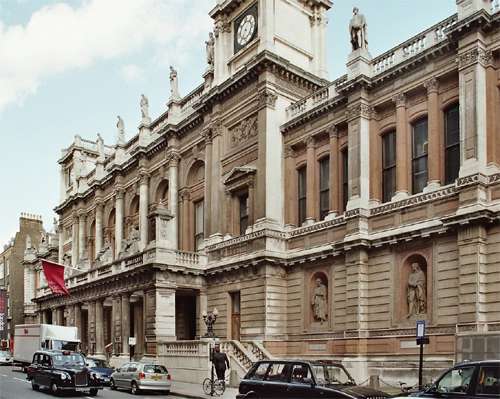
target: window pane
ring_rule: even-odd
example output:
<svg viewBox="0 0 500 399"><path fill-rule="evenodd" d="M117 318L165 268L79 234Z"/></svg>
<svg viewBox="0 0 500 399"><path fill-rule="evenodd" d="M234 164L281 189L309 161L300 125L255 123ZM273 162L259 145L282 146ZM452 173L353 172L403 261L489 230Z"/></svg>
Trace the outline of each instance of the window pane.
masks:
<svg viewBox="0 0 500 399"><path fill-rule="evenodd" d="M327 157L320 160L320 190L330 189L329 188L329 157Z"/></svg>
<svg viewBox="0 0 500 399"><path fill-rule="evenodd" d="M294 384L311 384L312 380L310 371L308 366L304 364L305 365L299 364L295 364L292 369L291 376L291 383Z"/></svg>
<svg viewBox="0 0 500 399"><path fill-rule="evenodd" d="M305 197L306 195L306 168L304 167L298 170L298 189L299 197Z"/></svg>
<svg viewBox="0 0 500 399"><path fill-rule="evenodd" d="M413 158L423 155L427 154L427 118L425 118L420 120L413 125Z"/></svg>
<svg viewBox="0 0 500 399"><path fill-rule="evenodd" d="M305 221L306 217L306 187L307 183L306 176L306 167L303 167L297 171L298 173L298 220L300 225Z"/></svg>
<svg viewBox="0 0 500 399"><path fill-rule="evenodd" d="M383 202L387 202L391 200L395 193L396 183L396 169L397 168L393 167L383 171Z"/></svg>
<svg viewBox="0 0 500 399"><path fill-rule="evenodd" d="M198 234L203 233L204 229L203 230L204 219L204 215L203 210L204 202L202 201L198 201L200 202L195 203L195 225L196 223L195 230L196 234Z"/></svg>
<svg viewBox="0 0 500 399"><path fill-rule="evenodd" d="M438 386L438 392L447 393L451 392L456 393L463 393L467 392L474 371L474 367L465 367L463 368L455 369L451 370L439 381Z"/></svg>
<svg viewBox="0 0 500 399"><path fill-rule="evenodd" d="M348 200L348 152L346 148L345 150L343 150L341 154L342 158L342 187L343 207L344 212L346 209L347 204Z"/></svg>
<svg viewBox="0 0 500 399"><path fill-rule="evenodd" d="M391 132L383 135L383 167L386 168L395 165L396 161L396 152L395 148L396 144L396 136L395 132Z"/></svg>
<svg viewBox="0 0 500 399"><path fill-rule="evenodd" d="M445 154L445 184L453 183L458 176L460 164L460 149L459 145L455 145L446 149Z"/></svg>
<svg viewBox="0 0 500 399"><path fill-rule="evenodd" d="M445 132L446 130L445 138L445 142L446 146L454 145L459 143L459 109L458 104L451 108L446 111L445 118Z"/></svg>
<svg viewBox="0 0 500 399"><path fill-rule="evenodd" d="M493 366L485 366L481 367L479 374L477 388L477 394L493 395L500 395L500 366L491 365Z"/></svg>
<svg viewBox="0 0 500 399"><path fill-rule="evenodd" d="M267 381L284 382L288 382L287 373L288 375L289 365L284 363L274 363L276 364L271 364L271 365L267 373L266 379Z"/></svg>
<svg viewBox="0 0 500 399"><path fill-rule="evenodd" d="M459 140L460 142L459 121L459 107L457 103L456 105L446 111L445 116L445 184L453 183L458 176L460 165L460 147Z"/></svg>

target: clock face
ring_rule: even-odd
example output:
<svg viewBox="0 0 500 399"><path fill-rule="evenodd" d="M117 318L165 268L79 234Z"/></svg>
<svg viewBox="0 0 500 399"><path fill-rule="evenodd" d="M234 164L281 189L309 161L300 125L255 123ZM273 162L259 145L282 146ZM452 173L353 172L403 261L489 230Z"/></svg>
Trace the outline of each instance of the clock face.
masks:
<svg viewBox="0 0 500 399"><path fill-rule="evenodd" d="M238 27L237 32L237 41L240 46L244 46L250 41L254 34L256 26L256 21L254 15L248 13L241 21Z"/></svg>

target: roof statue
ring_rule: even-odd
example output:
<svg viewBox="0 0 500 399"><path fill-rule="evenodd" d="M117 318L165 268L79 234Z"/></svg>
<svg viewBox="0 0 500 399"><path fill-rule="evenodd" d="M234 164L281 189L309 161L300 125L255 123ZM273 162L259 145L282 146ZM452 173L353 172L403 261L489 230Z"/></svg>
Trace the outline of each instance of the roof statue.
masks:
<svg viewBox="0 0 500 399"><path fill-rule="evenodd" d="M105 160L104 143L104 142L100 134L98 132L97 137L97 142L96 140L97 146L98 156L98 160L102 162Z"/></svg>
<svg viewBox="0 0 500 399"><path fill-rule="evenodd" d="M172 67L174 66L170 66L170 80L171 94L171 98L172 100L176 100L180 99L180 96L178 86L178 82L177 71Z"/></svg>
<svg viewBox="0 0 500 399"><path fill-rule="evenodd" d="M209 37L208 41L205 42L206 46L206 51L207 63L209 67L213 67L214 65L214 49L215 41L214 36L212 32L209 32Z"/></svg>
<svg viewBox="0 0 500 399"><path fill-rule="evenodd" d="M149 110L149 102L147 97L143 94L141 94L140 106L142 119L143 122L148 122L150 121Z"/></svg>
<svg viewBox="0 0 500 399"><path fill-rule="evenodd" d="M117 143L118 145L122 145L125 144L125 127L123 119L118 114L117 119L118 117L117 126Z"/></svg>
<svg viewBox="0 0 500 399"><path fill-rule="evenodd" d="M359 9L355 6L353 9L353 16L351 19L349 26L350 35L350 39L353 51L360 49L368 49L367 30L367 24L364 15L359 13Z"/></svg>

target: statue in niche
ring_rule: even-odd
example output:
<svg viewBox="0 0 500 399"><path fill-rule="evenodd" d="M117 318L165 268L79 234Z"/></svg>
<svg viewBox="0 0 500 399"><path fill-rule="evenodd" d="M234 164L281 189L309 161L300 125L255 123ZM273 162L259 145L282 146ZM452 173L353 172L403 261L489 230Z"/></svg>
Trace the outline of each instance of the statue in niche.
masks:
<svg viewBox="0 0 500 399"><path fill-rule="evenodd" d="M128 237L128 239L123 239L120 254L123 255L127 255L135 253L139 251L139 247L138 244L140 240L140 234L139 230L137 226L131 226L130 231Z"/></svg>
<svg viewBox="0 0 500 399"><path fill-rule="evenodd" d="M410 318L412 316L426 313L427 304L426 297L426 277L424 272L420 267L419 263L415 262L410 266L412 270L408 278L407 291L407 295L408 311L407 318Z"/></svg>
<svg viewBox="0 0 500 399"><path fill-rule="evenodd" d="M205 42L206 46L206 51L207 63L209 67L213 67L214 65L214 49L215 41L214 36L212 32L210 32L208 41Z"/></svg>
<svg viewBox="0 0 500 399"><path fill-rule="evenodd" d="M67 253L66 252L63 256L62 261L63 265L70 266L71 266L71 255L70 255Z"/></svg>
<svg viewBox="0 0 500 399"><path fill-rule="evenodd" d="M144 121L149 121L150 117L149 116L149 102L147 97L143 94L141 94L140 106L142 119Z"/></svg>
<svg viewBox="0 0 500 399"><path fill-rule="evenodd" d="M170 66L170 79L171 95L171 99L179 99L180 97L178 86L178 80L177 71L172 67L174 66Z"/></svg>
<svg viewBox="0 0 500 399"><path fill-rule="evenodd" d="M315 282L316 285L313 291L312 300L313 313L314 319L322 323L327 320L327 289L321 278L316 278Z"/></svg>
<svg viewBox="0 0 500 399"><path fill-rule="evenodd" d="M353 52L361 48L366 49L368 48L367 31L367 24L364 15L359 13L359 9L356 7L353 8L353 17L352 17L349 25L350 37Z"/></svg>

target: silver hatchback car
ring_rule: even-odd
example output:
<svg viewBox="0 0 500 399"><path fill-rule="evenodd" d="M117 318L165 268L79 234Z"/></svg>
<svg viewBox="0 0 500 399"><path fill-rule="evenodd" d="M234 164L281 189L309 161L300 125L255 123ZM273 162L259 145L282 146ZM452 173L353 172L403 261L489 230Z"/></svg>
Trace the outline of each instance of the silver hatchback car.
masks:
<svg viewBox="0 0 500 399"><path fill-rule="evenodd" d="M168 394L171 388L171 377L167 370L164 366L151 363L135 362L131 362L125 364L112 373L110 381L110 386L113 390L121 388L130 390L132 394L137 394L141 391L162 391Z"/></svg>

